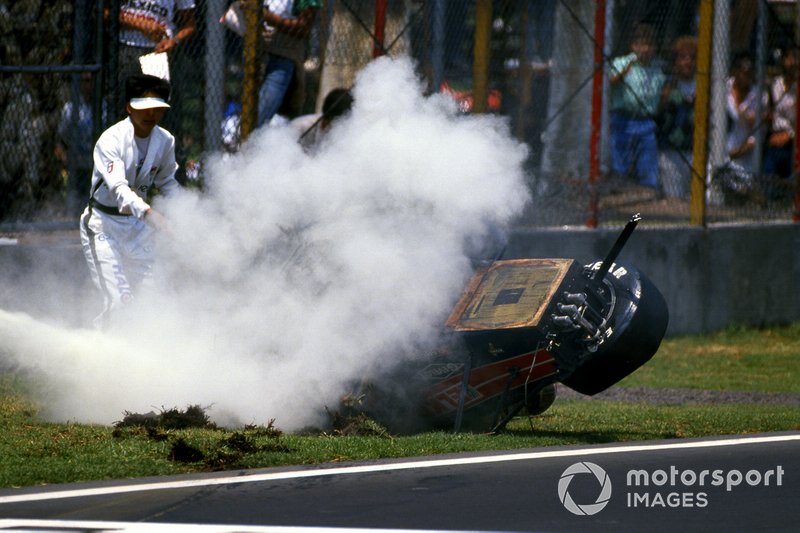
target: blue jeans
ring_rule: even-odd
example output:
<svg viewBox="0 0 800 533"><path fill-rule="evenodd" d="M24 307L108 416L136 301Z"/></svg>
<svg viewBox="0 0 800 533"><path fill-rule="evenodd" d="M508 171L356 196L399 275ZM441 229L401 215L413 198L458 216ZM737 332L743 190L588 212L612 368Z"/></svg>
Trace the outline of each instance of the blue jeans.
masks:
<svg viewBox="0 0 800 533"><path fill-rule="evenodd" d="M658 188L658 151L656 135L656 125L654 120L645 118L632 118L616 113L611 113L612 168L614 172L623 175L633 174L641 185Z"/></svg>
<svg viewBox="0 0 800 533"><path fill-rule="evenodd" d="M768 176L776 176L782 178L791 177L793 164L793 143L789 142L781 147L768 146L765 154L763 166L763 173Z"/></svg>
<svg viewBox="0 0 800 533"><path fill-rule="evenodd" d="M293 61L284 57L270 54L267 64L265 78L259 90L258 117L258 127L268 123L279 110L290 86L295 69L295 65Z"/></svg>

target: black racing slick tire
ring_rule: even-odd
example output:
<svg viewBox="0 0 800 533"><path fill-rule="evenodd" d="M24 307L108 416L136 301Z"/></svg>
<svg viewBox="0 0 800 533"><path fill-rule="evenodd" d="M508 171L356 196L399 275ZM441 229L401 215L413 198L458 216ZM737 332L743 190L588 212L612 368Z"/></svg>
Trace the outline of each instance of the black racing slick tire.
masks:
<svg viewBox="0 0 800 533"><path fill-rule="evenodd" d="M664 336L668 323L668 310L664 297L652 282L636 268L625 265L623 275L606 274L606 279L613 289L616 299L610 321L612 332L591 359L561 382L566 386L584 395L594 395L608 388L633 372L652 358L657 351Z"/></svg>

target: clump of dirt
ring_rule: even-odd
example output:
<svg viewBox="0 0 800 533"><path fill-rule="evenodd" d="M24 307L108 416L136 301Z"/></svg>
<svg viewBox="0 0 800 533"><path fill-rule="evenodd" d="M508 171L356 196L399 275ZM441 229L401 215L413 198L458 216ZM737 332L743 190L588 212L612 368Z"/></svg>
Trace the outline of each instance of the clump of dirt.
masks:
<svg viewBox="0 0 800 533"><path fill-rule="evenodd" d="M275 419L270 419L266 426L247 425L243 426L245 431L255 436L262 436L272 438L277 438L282 436L284 432L275 426Z"/></svg>
<svg viewBox="0 0 800 533"><path fill-rule="evenodd" d="M245 430L241 432L234 432L220 442L206 454L204 461L211 469L218 470L232 468L248 455L258 453L288 453L293 450L277 437L270 437L270 441L265 443L257 442L257 436L264 434L259 430L254 432Z"/></svg>
<svg viewBox="0 0 800 533"><path fill-rule="evenodd" d="M186 442L186 441L183 437L179 437L172 445L169 455L169 459L173 461L185 463L192 463L201 461L205 458L205 454L198 448Z"/></svg>
<svg viewBox="0 0 800 533"><path fill-rule="evenodd" d="M184 411L175 408L163 410L159 413L151 412L143 414L126 412L122 420L114 424L113 437L122 438L133 436L144 436L158 442L171 441L168 457L169 460L182 463L203 463L209 470L232 469L250 454L265 452L285 453L293 450L281 440L283 432L275 426L273 418L264 426L247 425L242 431L231 431L219 428L210 419L203 408L198 405L191 405ZM184 436L176 435L175 430L204 429L221 433L221 438L210 445L205 438L201 446L190 443L191 433ZM269 439L266 443L258 440Z"/></svg>
<svg viewBox="0 0 800 533"><path fill-rule="evenodd" d="M191 405L184 411L175 408L164 410L159 413L150 412L145 414L133 413L126 411L124 418L113 425L117 428L132 427L156 428L168 430L173 429L201 428L210 429L215 429L217 426L210 419L206 413L204 408L198 405Z"/></svg>
<svg viewBox="0 0 800 533"><path fill-rule="evenodd" d="M374 436L391 439L393 437L386 428L364 413L342 414L337 411L333 412L327 411L331 419L332 434L338 436Z"/></svg>

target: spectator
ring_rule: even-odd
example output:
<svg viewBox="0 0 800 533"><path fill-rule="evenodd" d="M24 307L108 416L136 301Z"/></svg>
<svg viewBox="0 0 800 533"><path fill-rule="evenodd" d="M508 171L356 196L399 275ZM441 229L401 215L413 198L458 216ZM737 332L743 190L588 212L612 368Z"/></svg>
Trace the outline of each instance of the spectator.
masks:
<svg viewBox="0 0 800 533"><path fill-rule="evenodd" d="M290 125L298 130L300 134L300 143L307 151L311 151L314 146L318 145L329 131L335 121L349 112L353 104L353 98L349 90L342 88L335 88L328 92L323 102L322 113L318 114L303 115L291 121Z"/></svg>
<svg viewBox="0 0 800 533"><path fill-rule="evenodd" d="M124 82L130 75L142 73L139 60L141 56L155 52L170 52L195 32L195 0L123 0L120 9L120 42L118 78L120 86L124 86ZM169 78L169 74L165 73L164 77Z"/></svg>
<svg viewBox="0 0 800 533"><path fill-rule="evenodd" d="M695 72L696 68L697 38L690 36L678 37L673 46L674 57L671 76L663 87L659 109L659 172L663 191L667 197L680 198L688 198L692 173L692 156L694 125L694 109L696 90Z"/></svg>
<svg viewBox="0 0 800 533"><path fill-rule="evenodd" d="M222 146L224 154L230 154L238 152L240 148L241 142L240 128L241 124L241 105L236 102L229 102L226 109L222 123Z"/></svg>
<svg viewBox="0 0 800 533"><path fill-rule="evenodd" d="M241 122L242 106L239 100L242 90L241 70L234 64L230 64L226 69L225 87L227 102L225 109L221 126L222 136L222 144L223 156L235 153L239 151L241 143Z"/></svg>
<svg viewBox="0 0 800 533"><path fill-rule="evenodd" d="M770 88L769 97L771 121L771 128L766 147L764 165L764 174L771 177L776 177L784 179L791 176L793 167L793 153L795 132L797 79L797 51L793 48L787 48L781 52L781 73L773 79Z"/></svg>
<svg viewBox="0 0 800 533"><path fill-rule="evenodd" d="M135 75L127 79L125 93L129 117L110 127L99 137L94 150L94 166L89 203L81 217L80 230L84 254L94 283L103 295L104 303L102 313L95 319L95 325L100 328L107 327L112 314L131 301L135 290L150 280L154 255L154 230L163 227L164 221L161 215L150 206L150 197L154 188L164 194L172 194L180 187L176 179L175 141L173 135L158 125L169 105L170 84L166 81L149 75Z"/></svg>
<svg viewBox="0 0 800 533"><path fill-rule="evenodd" d="M291 117L299 114L304 97L303 65L305 60L307 46L317 11L321 6L321 0L264 0L263 7L264 21L266 26L265 37L266 44L265 75L259 91L258 127L269 123L282 107L287 106L291 108L288 113ZM295 88L289 93L293 83Z"/></svg>
<svg viewBox="0 0 800 533"><path fill-rule="evenodd" d="M78 216L83 208L88 197L93 164L92 157L94 128L93 119L93 95L94 89L93 74L84 71L80 76L80 83L77 101L69 100L63 104L58 127L55 148L55 156L67 171L66 197L67 213L71 216Z"/></svg>
<svg viewBox="0 0 800 533"><path fill-rule="evenodd" d="M761 124L758 116L759 98L761 98L762 109L766 107L766 95L755 85L754 65L750 57L746 55L740 55L734 60L731 70L731 76L727 82L727 102L726 107L730 123L726 144L726 148L731 162L739 169L751 175L756 172L755 163L755 153L756 137L759 133Z"/></svg>
<svg viewBox="0 0 800 533"><path fill-rule="evenodd" d="M659 185L658 178L658 154L655 117L665 76L659 67L653 63L655 52L655 32L651 25L641 24L636 27L630 45L632 53L612 59L611 88L611 120L612 166L614 172L623 175L633 174L641 185L657 189Z"/></svg>

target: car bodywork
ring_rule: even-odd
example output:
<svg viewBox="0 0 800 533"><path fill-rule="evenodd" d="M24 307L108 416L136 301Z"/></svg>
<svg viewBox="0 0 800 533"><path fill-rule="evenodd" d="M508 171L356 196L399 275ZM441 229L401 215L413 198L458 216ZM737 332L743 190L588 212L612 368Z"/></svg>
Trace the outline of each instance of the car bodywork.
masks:
<svg viewBox="0 0 800 533"><path fill-rule="evenodd" d="M447 319L443 345L423 361L403 366L390 380L391 385L371 383L363 393L365 411L396 431L410 432L433 427L496 432L524 409L531 415L542 413L554 402L557 383L589 396L609 388L641 366L655 354L667 329L668 315L665 299L652 282L634 266L616 262L616 258L641 218L633 216L604 260L585 265L567 258L496 260L477 270Z"/></svg>

